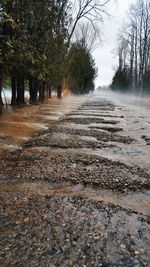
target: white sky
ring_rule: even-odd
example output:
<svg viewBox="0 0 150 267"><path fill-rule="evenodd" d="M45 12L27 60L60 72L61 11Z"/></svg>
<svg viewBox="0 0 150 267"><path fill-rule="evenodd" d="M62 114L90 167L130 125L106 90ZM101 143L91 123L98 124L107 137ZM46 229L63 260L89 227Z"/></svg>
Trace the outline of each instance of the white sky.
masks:
<svg viewBox="0 0 150 267"><path fill-rule="evenodd" d="M118 29L120 28L124 18L126 17L126 12L127 12L130 5L130 4L135 2L135 0L116 0L116 2L114 1L112 2L114 3L109 6L109 15L114 16L109 19L105 20L105 22L103 28L103 39L105 39L105 41L92 53L95 60L95 62L98 68L98 76L96 80L95 81L96 87L104 85L108 85L111 83L114 72L113 67L117 65L117 58L114 58L114 55L112 54L112 50L116 47L117 43L117 37Z"/></svg>

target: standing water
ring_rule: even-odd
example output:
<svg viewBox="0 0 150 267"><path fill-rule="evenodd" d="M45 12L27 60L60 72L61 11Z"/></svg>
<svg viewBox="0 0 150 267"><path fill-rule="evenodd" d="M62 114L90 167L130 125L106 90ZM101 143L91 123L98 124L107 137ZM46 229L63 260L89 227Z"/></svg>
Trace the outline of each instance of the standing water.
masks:
<svg viewBox="0 0 150 267"><path fill-rule="evenodd" d="M123 162L130 165L138 165L147 168L150 172L150 96L145 97L130 95L132 94L123 94L115 93L109 90L103 91L96 91L94 98L99 99L103 98L114 103L115 107L115 111L106 111L105 115L110 116L120 116L118 127L122 129L119 133L119 135L128 136L134 139L132 143L127 145L127 144L111 142L109 143L116 145L114 149L104 149L100 151L98 149L97 153L101 153L101 155L110 159ZM103 116L104 114L100 114Z"/></svg>
<svg viewBox="0 0 150 267"><path fill-rule="evenodd" d="M79 118L82 123L70 123L72 129L76 130L81 129L85 131L95 127L96 130L105 134L109 131L115 132L115 135L124 136L128 136L134 140L128 144L121 142L108 141L105 147L101 148L86 148L82 147L77 149L78 153L83 152L93 155L98 155L105 158L125 163L127 165L143 167L150 172L150 103L149 98L142 98L129 95L125 95L114 93L108 90L104 91L96 91L92 96L92 105L90 104L91 97L84 96L80 97L74 96L69 96L60 100L54 98L48 101L48 103L38 106L33 106L27 105L23 107L10 107L5 113L0 116L0 152L2 157L4 150L8 152L20 148L24 142L28 140L36 133L40 131L46 130L57 124L58 121L65 118L67 114L71 113L69 118L75 120ZM1 191L15 190L20 191L26 191L30 193L57 195L74 195L78 197L93 199L99 201L109 202L115 205L119 205L125 208L130 208L138 212L142 212L146 215L150 215L149 210L150 204L149 197L150 191L119 193L108 189L104 190L100 188L96 189L92 187L84 187L84 185L80 185L75 186L64 184L53 185L45 183L9 183L1 182ZM98 109L94 103L99 103L108 102L113 104L114 109ZM84 133L79 139L87 142L97 142L96 137L90 136L84 136ZM68 141L69 135L56 133L54 137L60 139ZM86 124L88 118L94 119L92 123ZM91 166L85 167L90 171L96 167ZM82 110L77 108L86 102L85 107L83 105ZM68 124L63 121L63 126L67 128ZM122 129L117 132L114 129ZM74 142L78 142L78 139L74 139ZM60 150L67 151L60 147ZM95 121L100 118L100 122Z"/></svg>
<svg viewBox="0 0 150 267"><path fill-rule="evenodd" d="M29 105L17 107L8 107L2 115L0 115L0 153L5 150L15 150L21 147L24 142L28 140L36 133L41 131L46 130L51 127L67 114L75 109L85 101L87 97L83 97L69 96L71 97L66 97L62 99L53 98L49 100L47 104L43 104L36 106Z"/></svg>

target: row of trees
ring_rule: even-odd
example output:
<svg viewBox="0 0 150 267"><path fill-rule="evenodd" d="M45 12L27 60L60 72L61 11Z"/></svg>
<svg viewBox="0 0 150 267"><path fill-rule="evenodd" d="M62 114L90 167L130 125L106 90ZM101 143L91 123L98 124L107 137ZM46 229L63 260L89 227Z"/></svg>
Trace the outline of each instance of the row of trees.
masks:
<svg viewBox="0 0 150 267"><path fill-rule="evenodd" d="M61 78L60 77L63 59L65 52L65 41L67 37L67 31L66 26L69 20L68 12L69 8L67 0L56 1L40 0L1 0L0 15L1 39L0 50L1 54L0 61L0 77L1 91L2 89L2 82L6 76L11 78L12 90L12 104L24 104L24 98L25 80L29 80L30 103L33 104L37 102L37 95L39 92L39 101L44 102L45 93L50 86L51 83L60 88Z"/></svg>
<svg viewBox="0 0 150 267"><path fill-rule="evenodd" d="M130 10L128 14L128 20L122 27L119 33L118 38L118 47L117 51L115 51L118 57L119 64L117 69L113 78L112 85L111 84L112 89L126 90L130 90L138 93L149 92L150 94L150 4L149 0L138 0L133 4L131 5Z"/></svg>
<svg viewBox="0 0 150 267"><path fill-rule="evenodd" d="M0 106L3 106L2 97L2 93L4 81L9 78L11 82L12 92L11 105L25 104L24 94L25 88L25 84L28 84L30 96L30 103L33 104L44 101L46 97L51 97L51 87L57 88L58 97L61 97L61 92L62 84L67 84L75 92L81 92L88 91L93 88L93 83L96 73L96 69L85 37L81 36L77 43L72 45L72 40L76 41L75 34L77 27L82 20L88 20L96 40L98 33L96 25L101 21L103 16L106 12L106 6L111 0L75 0L73 1L67 0L1 0L0 5ZM76 69L78 59L80 67ZM80 81L82 75L84 81ZM78 74L80 78L76 78Z"/></svg>

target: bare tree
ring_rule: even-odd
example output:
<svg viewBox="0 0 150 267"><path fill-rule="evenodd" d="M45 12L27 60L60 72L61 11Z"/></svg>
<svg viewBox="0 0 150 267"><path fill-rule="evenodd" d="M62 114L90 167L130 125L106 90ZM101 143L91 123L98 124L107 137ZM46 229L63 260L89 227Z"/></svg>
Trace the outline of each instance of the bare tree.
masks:
<svg viewBox="0 0 150 267"><path fill-rule="evenodd" d="M143 81L146 74L150 72L150 5L149 0L138 0L130 6L130 10L128 14L128 19L126 24L119 32L119 42L118 40L119 45L117 54L119 58L119 68L123 68L126 65L128 68L129 78L132 89L134 88L141 93L143 92Z"/></svg>
<svg viewBox="0 0 150 267"><path fill-rule="evenodd" d="M97 26L96 28L97 22L103 22L104 16L105 15L107 14L108 15L106 7L109 2L114 1L112 0L74 0L71 6L72 6L73 16L72 20L70 23L68 30L69 32L68 45L69 47L70 42L75 30L77 25L81 20L88 21L90 22L94 31L97 31Z"/></svg>
<svg viewBox="0 0 150 267"><path fill-rule="evenodd" d="M92 51L97 47L98 41L100 38L100 31L98 27L97 30L93 30L93 28L91 24L87 21L88 22L79 23L76 28L74 35L74 40L75 42L79 42L91 52Z"/></svg>

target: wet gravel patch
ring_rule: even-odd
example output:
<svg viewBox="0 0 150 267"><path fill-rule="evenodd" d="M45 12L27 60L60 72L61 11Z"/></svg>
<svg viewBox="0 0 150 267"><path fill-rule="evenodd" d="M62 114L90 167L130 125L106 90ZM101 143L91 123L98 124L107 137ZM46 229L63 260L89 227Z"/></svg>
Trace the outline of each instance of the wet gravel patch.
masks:
<svg viewBox="0 0 150 267"><path fill-rule="evenodd" d="M79 116L94 117L99 117L114 118L122 118L120 119L124 118L124 116L114 115L107 113L109 114L98 112L100 113L94 113L96 112L91 113L87 112L81 112L83 111L79 112L70 113L69 116Z"/></svg>
<svg viewBox="0 0 150 267"><path fill-rule="evenodd" d="M103 130L113 133L123 131L123 128L114 127L116 128L110 127L103 127L93 126L88 127L91 129L98 130Z"/></svg>
<svg viewBox="0 0 150 267"><path fill-rule="evenodd" d="M50 147L55 148L53 147L60 148L65 148L63 149L70 148L78 149L81 148L91 148L94 150L97 148L110 148L110 149L115 147L115 145L111 144L107 144L104 142L98 141L96 137L79 135L75 135L60 133L55 131L55 128L54 131L55 132L47 133L46 136L41 135L32 139L32 141L27 142L24 146L24 148L31 147L45 147Z"/></svg>
<svg viewBox="0 0 150 267"><path fill-rule="evenodd" d="M148 266L150 250L149 243L150 234L149 223L149 218L111 204L105 204L102 202L73 197L48 196L35 195L29 196L24 193L3 193L0 195L1 215L0 225L1 227L1 242L0 263L4 266L97 266Z"/></svg>
<svg viewBox="0 0 150 267"><path fill-rule="evenodd" d="M67 150L56 149L52 150L51 148L47 149L39 150L35 147L32 147L20 152L13 154L11 158L10 155L7 162L5 159L5 166L8 166L3 172L0 177L0 179L6 179L11 176L11 180L18 178L25 181L38 181L59 182L57 183L65 182L69 182L75 184L82 183L85 185L89 185L89 184L103 188L117 189L122 191L128 189L133 190L150 189L150 176L145 170L138 167L130 167L123 164L119 162L114 162L110 160L97 156L87 154L73 150ZM19 156L19 162L17 161Z"/></svg>
<svg viewBox="0 0 150 267"><path fill-rule="evenodd" d="M79 109L80 111L85 110L90 110L94 111L92 110L105 111L106 109L107 113L109 111L114 111L116 107L115 105L108 101L104 100L101 100L97 101L90 102L92 101L90 101L82 105Z"/></svg>
<svg viewBox="0 0 150 267"><path fill-rule="evenodd" d="M89 118L83 117L85 118L68 117L68 118L63 120L64 124L65 122L69 122L79 124L84 124L82 125L87 124L95 123L106 124L112 124L114 125L118 123L118 121L110 120L106 120L98 118L92 117L94 118L88 117Z"/></svg>
<svg viewBox="0 0 150 267"><path fill-rule="evenodd" d="M55 148L64 148L62 149L71 148L77 149L84 148L91 148L95 150L97 148L111 148L116 147L113 145L109 145L105 143L98 141L96 141L86 140L86 135L85 137L85 141L81 136L73 135L72 136L66 135L67 136L66 138L62 138L63 135L58 135L58 137L56 137L57 134L49 138L37 138L32 142L32 146L36 146L40 147L43 146ZM24 146L26 147L30 147L31 145L31 143L29 143Z"/></svg>
<svg viewBox="0 0 150 267"><path fill-rule="evenodd" d="M14 191L0 190L0 227L1 235L0 244L1 248L0 255L0 266L45 266L49 267L60 266L65 267L72 266L93 267L101 266L105 267L136 266L148 266L150 261L150 218L141 213L102 201L88 199L82 194L67 196L67 190L65 196L49 193L43 194L36 191L32 192L20 190L16 187ZM123 129L115 126L123 116L116 116L112 113L107 116L106 112L112 112L120 108L102 99L98 101L89 101L80 107L77 111L72 113L47 130L35 136L21 148L13 152L6 153L4 157L1 156L0 173L0 182L4 184L25 182L29 185L39 183L52 185L56 184L60 185L65 184L92 188L96 190L101 189L115 190L120 193L127 194L134 191L137 193L150 188L150 176L145 169L136 166L132 167L122 163L109 160L101 156L94 155L94 150L101 148L114 148L115 144L109 142L116 142L128 145L136 140L129 137L116 134ZM87 112L86 118L80 116ZM99 123L108 125L105 127L99 125ZM101 112L101 116L94 116ZM106 120L100 117L109 117Z"/></svg>
<svg viewBox="0 0 150 267"><path fill-rule="evenodd" d="M56 127L54 131L57 133L69 134L72 135L87 136L91 136L97 138L98 141L107 142L119 142L123 143L128 144L132 143L134 140L133 138L127 136L123 136L116 134L109 133L101 131L90 129L91 130L79 129L72 128L66 127L62 127ZM89 127L91 127L90 125Z"/></svg>

